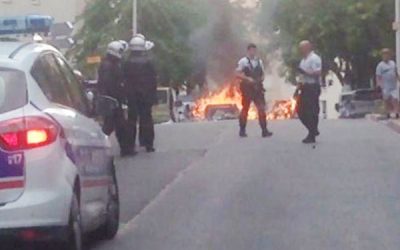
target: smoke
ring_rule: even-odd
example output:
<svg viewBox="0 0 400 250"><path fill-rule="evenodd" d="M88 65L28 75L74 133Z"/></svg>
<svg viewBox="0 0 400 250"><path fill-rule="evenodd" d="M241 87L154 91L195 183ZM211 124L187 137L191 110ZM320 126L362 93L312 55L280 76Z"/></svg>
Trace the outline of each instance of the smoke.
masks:
<svg viewBox="0 0 400 250"><path fill-rule="evenodd" d="M200 85L207 84L211 87L222 84L231 79L238 60L245 53L244 44L244 39L246 31L243 26L239 11L233 7L229 0L203 0L208 7L207 20L207 24L194 31L191 36L190 43L194 53L193 63L194 71L192 79L193 82Z"/></svg>
<svg viewBox="0 0 400 250"><path fill-rule="evenodd" d="M260 30L264 35L269 36L276 34L279 32L279 27L275 25L274 20L274 18L278 10L278 7L280 0L260 0L260 13L257 17L257 23Z"/></svg>
<svg viewBox="0 0 400 250"><path fill-rule="evenodd" d="M208 11L207 18L207 24L193 31L190 41L194 54L193 61L193 71L192 82L201 86L204 83L208 84L208 88L213 89L232 80L239 59L245 55L247 43L254 42L260 45L260 52L265 52L269 55L262 57L267 68L265 86L267 90L267 97L269 100L284 99L290 99L293 92L293 87L286 83L282 75L283 70L281 54L279 48L278 37L279 27L274 26L273 19L279 0L262 0L258 6L244 7L240 5L248 0L237 0L235 6L228 0L203 0L207 6Z"/></svg>

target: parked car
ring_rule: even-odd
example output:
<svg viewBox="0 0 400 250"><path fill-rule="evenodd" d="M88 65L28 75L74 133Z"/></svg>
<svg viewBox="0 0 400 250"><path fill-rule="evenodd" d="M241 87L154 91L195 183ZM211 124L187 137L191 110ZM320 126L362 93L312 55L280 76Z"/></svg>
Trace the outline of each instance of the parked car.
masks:
<svg viewBox="0 0 400 250"><path fill-rule="evenodd" d="M377 110L382 98L380 93L374 89L361 89L343 93L340 95L339 102L336 106L336 110L340 113L340 118L360 118L364 117L368 114L372 113Z"/></svg>
<svg viewBox="0 0 400 250"><path fill-rule="evenodd" d="M176 118L176 122L182 122L189 121L193 120L193 116L192 112L195 106L195 101L192 95L179 95L176 100L175 102L174 109L174 113Z"/></svg>
<svg viewBox="0 0 400 250"><path fill-rule="evenodd" d="M165 87L158 87L157 90L157 103L153 108L153 117L155 122L158 123L171 121L176 122L176 119L177 115L174 111L174 107L176 99L176 95L175 91L171 88Z"/></svg>
<svg viewBox="0 0 400 250"><path fill-rule="evenodd" d="M79 82L62 54L54 48L44 43L0 43L0 237L28 241L53 241L61 244L63 248L73 250L82 249L82 237L89 232L95 232L101 239L111 239L116 235L119 223L119 205L118 188L110 142L94 119L94 113L90 108L82 86ZM118 104L112 98L100 97L96 100L104 112L110 112Z"/></svg>

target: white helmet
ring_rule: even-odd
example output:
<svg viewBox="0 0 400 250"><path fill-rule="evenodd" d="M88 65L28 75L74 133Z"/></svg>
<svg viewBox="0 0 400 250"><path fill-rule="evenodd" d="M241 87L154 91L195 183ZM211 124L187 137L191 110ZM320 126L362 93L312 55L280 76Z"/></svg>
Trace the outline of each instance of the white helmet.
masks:
<svg viewBox="0 0 400 250"><path fill-rule="evenodd" d="M144 40L146 40L146 38L143 34L139 33L133 36L134 37L139 37L143 39Z"/></svg>
<svg viewBox="0 0 400 250"><path fill-rule="evenodd" d="M154 42L150 41L146 41L146 42L145 46L146 50L150 50L154 48L155 45Z"/></svg>
<svg viewBox="0 0 400 250"><path fill-rule="evenodd" d="M154 48L155 46L154 42L147 40L146 39L144 35L139 33L140 34L137 34L133 37L139 37L143 39L144 41L145 39L145 49L149 51L150 50Z"/></svg>
<svg viewBox="0 0 400 250"><path fill-rule="evenodd" d="M127 51L129 49L129 45L128 42L127 42L124 40L120 40L119 42L121 43L124 48L124 51Z"/></svg>
<svg viewBox="0 0 400 250"><path fill-rule="evenodd" d="M139 34L140 35L136 35L131 39L130 44L130 49L134 51L146 51L146 41L143 35Z"/></svg>
<svg viewBox="0 0 400 250"><path fill-rule="evenodd" d="M123 54L125 51L125 47L121 41L113 41L115 42L111 42L107 47L107 54L113 55L114 56L120 59L122 58Z"/></svg>

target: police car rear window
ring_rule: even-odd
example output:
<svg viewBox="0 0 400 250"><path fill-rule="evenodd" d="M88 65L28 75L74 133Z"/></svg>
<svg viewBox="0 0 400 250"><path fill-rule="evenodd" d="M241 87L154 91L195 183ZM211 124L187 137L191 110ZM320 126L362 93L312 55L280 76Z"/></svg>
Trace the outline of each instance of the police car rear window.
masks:
<svg viewBox="0 0 400 250"><path fill-rule="evenodd" d="M27 102L27 91L25 74L22 72L17 70L2 68L0 68L0 114L1 114L23 107Z"/></svg>

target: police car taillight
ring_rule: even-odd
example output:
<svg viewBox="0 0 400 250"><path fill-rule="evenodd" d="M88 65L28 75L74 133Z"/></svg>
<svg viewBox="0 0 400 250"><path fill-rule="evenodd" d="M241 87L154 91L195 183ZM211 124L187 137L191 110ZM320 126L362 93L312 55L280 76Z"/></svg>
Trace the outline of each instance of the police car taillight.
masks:
<svg viewBox="0 0 400 250"><path fill-rule="evenodd" d="M52 143L56 140L59 133L58 126L52 121L46 118L40 117L30 117L18 118L0 122L0 146L5 150L10 151L23 150L35 148L48 145Z"/></svg>

